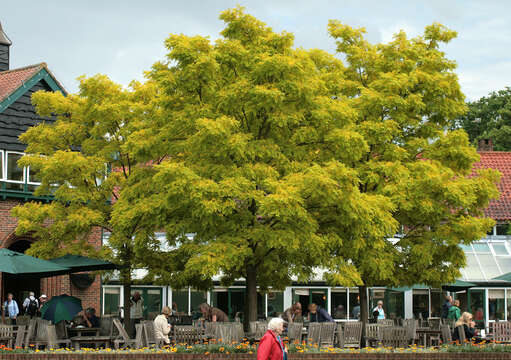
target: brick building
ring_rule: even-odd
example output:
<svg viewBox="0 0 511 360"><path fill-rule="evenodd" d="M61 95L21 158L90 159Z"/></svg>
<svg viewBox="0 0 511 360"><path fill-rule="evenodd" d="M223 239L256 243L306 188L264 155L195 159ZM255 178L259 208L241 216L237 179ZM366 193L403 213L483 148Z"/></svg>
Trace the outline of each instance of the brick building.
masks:
<svg viewBox="0 0 511 360"><path fill-rule="evenodd" d="M38 90L51 91L59 91L66 95L65 90L50 71L45 63L36 64L16 69L10 69L10 48L12 43L3 30L0 23L0 247L8 248L14 251L25 252L35 240L29 236L16 236L15 231L17 224L17 219L11 216L10 212L13 207L28 201L51 201L50 197L33 197L33 191L38 185L37 174L27 168L21 168L17 167L17 161L23 154L25 147L17 138L30 127L38 124L43 121L52 122L52 118L43 118L36 114L35 109L31 102L31 95ZM97 275L93 282L84 284L76 279L80 276L75 274L40 279L36 278L19 282L14 275L0 273L0 278L5 292L13 292L15 297L19 301L23 301L29 291L34 291L37 296L44 294L51 296L65 293L81 298L83 307L89 307L100 308L101 279ZM89 241L97 246L101 246L101 229L96 229L89 237Z"/></svg>

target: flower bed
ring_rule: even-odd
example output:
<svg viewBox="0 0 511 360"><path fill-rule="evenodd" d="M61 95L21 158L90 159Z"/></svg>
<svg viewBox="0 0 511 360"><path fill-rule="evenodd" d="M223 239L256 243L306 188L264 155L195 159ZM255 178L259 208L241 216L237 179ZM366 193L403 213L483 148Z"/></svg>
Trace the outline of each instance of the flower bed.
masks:
<svg viewBox="0 0 511 360"><path fill-rule="evenodd" d="M188 346L184 345L171 346L162 349L156 348L145 348L129 350L97 349L84 349L77 351L70 349L27 350L18 348L13 350L0 345L0 359L25 359L38 360L55 359L68 360L77 359L88 360L139 359L148 360L170 358L178 360L207 359L213 359L217 360L224 359L235 360L256 359L256 347L247 343L242 344L224 345L213 344ZM464 346L450 345L430 348L426 348L419 346L412 346L405 348L365 348L361 349L321 348L315 346L293 345L289 346L289 360L299 360L348 359L364 359L368 360L387 359L436 359L440 360L459 359L471 360L484 358L485 360L502 359L511 359L511 345L493 344L468 344Z"/></svg>

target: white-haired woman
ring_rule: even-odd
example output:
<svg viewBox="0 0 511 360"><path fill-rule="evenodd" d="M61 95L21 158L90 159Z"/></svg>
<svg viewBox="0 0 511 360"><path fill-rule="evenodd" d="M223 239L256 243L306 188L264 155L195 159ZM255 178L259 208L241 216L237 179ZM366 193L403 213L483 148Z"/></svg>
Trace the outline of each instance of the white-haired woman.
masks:
<svg viewBox="0 0 511 360"><path fill-rule="evenodd" d="M287 360L287 351L281 339L281 335L284 330L284 325L285 321L280 318L272 318L268 324L268 330L261 339L259 345L257 352L257 360Z"/></svg>

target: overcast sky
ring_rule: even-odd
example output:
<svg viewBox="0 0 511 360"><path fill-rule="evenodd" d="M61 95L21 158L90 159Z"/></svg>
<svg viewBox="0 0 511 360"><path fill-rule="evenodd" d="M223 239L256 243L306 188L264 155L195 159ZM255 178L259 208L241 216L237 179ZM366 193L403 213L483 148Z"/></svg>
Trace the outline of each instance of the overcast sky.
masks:
<svg viewBox="0 0 511 360"><path fill-rule="evenodd" d="M11 54L11 68L24 66L44 61L69 92L77 92L77 77L84 74L90 76L100 72L125 85L133 79L143 79L142 74L156 61L164 58L166 51L162 43L169 33L182 33L188 35L205 35L216 39L224 24L218 18L221 11L239 4L246 7L248 12L267 23L276 31L286 30L295 34L295 45L306 48L317 48L334 51L334 42L327 34L328 19L337 19L352 26L365 26L369 40L373 42L389 41L394 33L402 29L412 36L421 34L425 26L435 22L439 22L458 32L458 37L445 48L448 57L457 61L461 86L468 99L473 100L509 85L511 74L511 38L511 1L487 1L450 0L404 1L360 0L356 1L246 0L233 1L225 0L188 0L182 1L166 0L92 0L82 1L44 0L26 0L21 2L1 0L0 20L5 31L12 41Z"/></svg>

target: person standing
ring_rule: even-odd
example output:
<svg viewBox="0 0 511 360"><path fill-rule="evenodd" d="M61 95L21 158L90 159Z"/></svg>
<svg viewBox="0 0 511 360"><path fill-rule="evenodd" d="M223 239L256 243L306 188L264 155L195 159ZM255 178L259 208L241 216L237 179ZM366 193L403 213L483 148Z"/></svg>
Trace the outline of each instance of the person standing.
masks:
<svg viewBox="0 0 511 360"><path fill-rule="evenodd" d="M296 302L296 303L287 309L286 309L282 315L282 318L289 323L293 323L297 317L301 317L302 311L302 307L300 302Z"/></svg>
<svg viewBox="0 0 511 360"><path fill-rule="evenodd" d="M144 300L141 296L139 291L136 291L130 299L130 320L131 318L130 325L130 331L133 337L135 334L136 324L139 324L143 317L143 312Z"/></svg>
<svg viewBox="0 0 511 360"><path fill-rule="evenodd" d="M161 314L157 316L154 320L154 328L155 336L158 341L162 341L166 345L170 344L169 335L171 328L168 322L168 319L172 312L168 306L164 306L162 310Z"/></svg>
<svg viewBox="0 0 511 360"><path fill-rule="evenodd" d="M39 307L37 312L37 316L41 316L41 310L43 306L47 301L48 300L47 295L43 294L39 297Z"/></svg>
<svg viewBox="0 0 511 360"><path fill-rule="evenodd" d="M281 337L284 330L284 325L285 321L281 318L272 318L268 324L268 330L261 339L257 351L257 360L287 360L287 350L283 344Z"/></svg>
<svg viewBox="0 0 511 360"><path fill-rule="evenodd" d="M461 314L461 311L459 307L460 305L460 301L457 299L455 299L453 304L450 308L448 314L447 319L452 319L456 321L460 318Z"/></svg>
<svg viewBox="0 0 511 360"><path fill-rule="evenodd" d="M383 302L384 301L380 300L377 302L377 306L373 309L373 313L378 312L377 320L378 319L385 319L385 313L383 307Z"/></svg>
<svg viewBox="0 0 511 360"><path fill-rule="evenodd" d="M3 310L9 318L10 320L11 318L11 323L12 325L16 325L16 319L19 313L19 308L17 302L13 299L13 295L12 293L8 293L8 297L6 301L4 303Z"/></svg>
<svg viewBox="0 0 511 360"><path fill-rule="evenodd" d="M39 308L39 303L37 299L35 297L35 293L30 291L29 295L24 301L22 306L23 306L24 313L27 315L30 315L31 318L35 316L36 316L37 312Z"/></svg>
<svg viewBox="0 0 511 360"><path fill-rule="evenodd" d="M308 310L309 310L308 319L311 322L332 322L334 321L327 311L316 304L314 303L313 303L309 305Z"/></svg>
<svg viewBox="0 0 511 360"><path fill-rule="evenodd" d="M452 296L448 295L446 295L444 304L442 306L442 311L441 318L446 319L447 319L449 311L452 305Z"/></svg>

